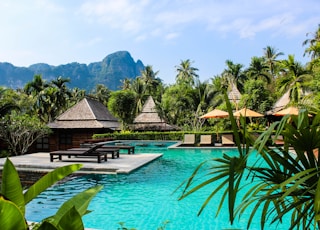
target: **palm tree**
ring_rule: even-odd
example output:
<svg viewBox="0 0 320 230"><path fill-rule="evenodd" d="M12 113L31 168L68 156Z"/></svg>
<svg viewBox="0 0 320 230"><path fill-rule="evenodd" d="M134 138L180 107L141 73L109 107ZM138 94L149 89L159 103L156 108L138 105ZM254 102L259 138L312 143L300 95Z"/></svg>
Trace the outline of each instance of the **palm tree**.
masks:
<svg viewBox="0 0 320 230"><path fill-rule="evenodd" d="M270 83L271 82L269 73L268 72L269 67L268 67L263 58L256 57L252 57L250 65L245 72L246 72L249 77L254 79L256 80L260 78L262 78L268 82L266 83Z"/></svg>
<svg viewBox="0 0 320 230"><path fill-rule="evenodd" d="M209 104L210 104L209 110L205 112L208 112L214 108L220 105L224 102L224 98L223 96L222 89L224 89L228 87L228 83L224 81L227 80L223 77L218 75L212 78L211 77L210 91L211 99Z"/></svg>
<svg viewBox="0 0 320 230"><path fill-rule="evenodd" d="M65 110L68 106L69 99L71 98L71 93L66 84L70 82L70 79L68 78L64 78L59 76L58 78L51 81L51 86L56 88L58 89L56 92L55 97L53 100L58 108L58 113L59 113Z"/></svg>
<svg viewBox="0 0 320 230"><path fill-rule="evenodd" d="M159 71L154 72L152 66L148 65L147 65L143 71L141 71L141 77L140 77L142 81L143 81L146 86L146 90L149 95L153 95L153 92L156 92L157 87L161 84L161 80L160 79L156 77L158 75Z"/></svg>
<svg viewBox="0 0 320 230"><path fill-rule="evenodd" d="M62 110L60 106L56 106L60 104L59 100L60 99L56 96L59 95L59 89L55 87L47 87L41 91L38 95L36 100L35 109L37 112L41 120L46 123L51 122L59 115Z"/></svg>
<svg viewBox="0 0 320 230"><path fill-rule="evenodd" d="M144 100L147 94L146 93L146 86L141 78L138 77L132 82L131 89L133 92L135 96L136 105L135 110L135 115L136 115L140 112L141 112L143 105Z"/></svg>
<svg viewBox="0 0 320 230"><path fill-rule="evenodd" d="M214 92L212 89L212 87L207 81L203 82L198 81L194 89L194 104L196 107L195 115L193 121L192 126L194 130L200 130L203 124L202 120L198 118L204 114L204 110L208 108L213 97Z"/></svg>
<svg viewBox="0 0 320 230"><path fill-rule="evenodd" d="M312 77L309 73L309 71L304 68L301 63L300 63L296 61L295 62L294 55L288 55L288 59L286 60L281 61L281 66L280 73L281 71L281 76L279 79L278 85L280 86L279 91L282 95L283 94L288 90L289 90L290 100L292 103L298 103L302 97L304 91L306 91L308 84Z"/></svg>
<svg viewBox="0 0 320 230"><path fill-rule="evenodd" d="M63 111L67 108L70 100L68 99L72 98L72 94L66 85L66 83L70 82L70 79L66 78L59 77L53 80L49 83L42 79L41 75L35 75L33 80L25 85L24 90L26 94L31 95L35 98L34 109L35 113L37 113L43 122L50 122Z"/></svg>
<svg viewBox="0 0 320 230"><path fill-rule="evenodd" d="M108 100L110 96L111 91L104 85L102 84L97 84L96 87L95 91L94 91L92 96L102 103L106 106L107 106Z"/></svg>
<svg viewBox="0 0 320 230"><path fill-rule="evenodd" d="M313 60L320 57L320 24L319 24L317 29L314 33L307 33L307 37L310 34L314 37L311 37L313 38L307 39L303 42L304 47L306 45L308 45L310 46L307 48L306 49L304 55L307 54L311 56L311 60Z"/></svg>
<svg viewBox="0 0 320 230"><path fill-rule="evenodd" d="M131 88L131 80L127 78L124 79L119 81L122 83L121 89L123 90L127 90Z"/></svg>
<svg viewBox="0 0 320 230"><path fill-rule="evenodd" d="M83 99L86 95L86 91L84 89L80 89L76 87L71 90L71 97L69 102L69 106L71 106L77 103Z"/></svg>
<svg viewBox="0 0 320 230"><path fill-rule="evenodd" d="M276 76L275 70L277 65L280 62L276 59L280 56L285 54L282 52L277 52L277 49L273 47L269 46L268 45L265 49L264 47L264 56L263 56L267 65L268 65L270 73L274 79L275 75Z"/></svg>
<svg viewBox="0 0 320 230"><path fill-rule="evenodd" d="M43 80L41 75L35 75L32 81L27 83L24 88L24 91L29 95L36 95L42 91L42 90L48 86L48 82L47 84L45 80Z"/></svg>
<svg viewBox="0 0 320 230"><path fill-rule="evenodd" d="M227 69L224 70L222 74L222 76L226 78L228 82L228 87L232 87L232 85L235 85L240 92L243 92L243 89L244 83L247 77L246 76L242 70L243 67L245 67L241 64L235 64L230 60L226 60Z"/></svg>
<svg viewBox="0 0 320 230"><path fill-rule="evenodd" d="M184 84L187 84L193 86L195 83L195 79L198 79L199 75L195 72L199 70L198 69L194 67L192 67L192 62L188 59L186 60L182 60L179 66L176 66L177 75L176 76L176 81L179 85L180 83Z"/></svg>

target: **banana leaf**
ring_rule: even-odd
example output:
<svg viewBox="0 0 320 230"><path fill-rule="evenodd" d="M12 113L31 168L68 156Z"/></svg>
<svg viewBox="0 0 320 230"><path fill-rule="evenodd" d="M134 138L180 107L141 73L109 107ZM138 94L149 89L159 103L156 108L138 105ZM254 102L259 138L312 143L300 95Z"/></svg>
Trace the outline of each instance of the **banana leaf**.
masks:
<svg viewBox="0 0 320 230"><path fill-rule="evenodd" d="M90 188L76 195L70 199L68 200L62 205L54 216L50 217L51 220L52 218L52 223L56 226L60 225L60 221L64 219L66 214L67 215L71 214L70 213L70 211L73 207L78 212L81 217L89 212L87 209L89 204L92 199L92 198L104 187L100 185L92 188Z"/></svg>
<svg viewBox="0 0 320 230"><path fill-rule="evenodd" d="M4 198L3 196L0 196L0 225L2 230L10 229L14 230L15 229L23 230L28 228L28 227L24 218L24 214L22 213L20 209L15 203L5 199Z"/></svg>
<svg viewBox="0 0 320 230"><path fill-rule="evenodd" d="M9 200L17 205L17 206L21 211L22 215L26 214L25 213L25 203L23 195L23 191L19 176L17 171L14 166L12 162L7 158L4 165L2 174L1 193L4 196Z"/></svg>
<svg viewBox="0 0 320 230"><path fill-rule="evenodd" d="M78 170L82 167L82 164L71 164L73 165L69 165L61 167L60 167L48 173L31 186L24 195L24 200L26 205L28 203L42 192L51 186L58 181L64 178L74 172Z"/></svg>

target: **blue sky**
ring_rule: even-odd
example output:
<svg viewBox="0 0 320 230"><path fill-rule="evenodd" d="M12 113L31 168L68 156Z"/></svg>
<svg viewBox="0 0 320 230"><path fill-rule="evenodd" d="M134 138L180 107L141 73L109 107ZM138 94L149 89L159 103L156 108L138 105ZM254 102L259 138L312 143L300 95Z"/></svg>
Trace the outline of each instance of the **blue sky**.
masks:
<svg viewBox="0 0 320 230"><path fill-rule="evenodd" d="M56 65L77 62L87 64L100 61L107 55L120 50L126 50L130 52L135 61L141 59L145 65L151 65L154 71L159 71L158 75L166 84L174 83L176 74L175 67L183 60L189 59L193 62L193 66L199 69L198 73L202 82L224 71L226 59L248 66L252 56L263 56L263 47L272 46L285 54L284 59L289 54L294 54L296 59L304 63L308 62L309 57L303 57L304 49L302 42L308 38L305 34L315 31L320 21L320 0L231 0L227 1L217 0L85 0L35 0L31 1L13 0L1 0L0 5L0 62L9 62L17 66L27 66L40 62Z"/></svg>

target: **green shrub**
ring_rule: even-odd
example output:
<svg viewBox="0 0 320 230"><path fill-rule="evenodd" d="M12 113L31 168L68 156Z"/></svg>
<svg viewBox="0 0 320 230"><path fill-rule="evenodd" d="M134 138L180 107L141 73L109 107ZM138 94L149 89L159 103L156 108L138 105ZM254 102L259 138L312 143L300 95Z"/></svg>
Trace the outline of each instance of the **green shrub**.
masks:
<svg viewBox="0 0 320 230"><path fill-rule="evenodd" d="M144 132L131 132L125 131L127 132L119 132L100 134L96 134L92 137L95 139L112 138L116 140L151 140L180 141L184 139L184 135L186 134L193 133L196 135L196 142L199 142L200 138L200 135L206 135L210 134L212 135L212 139L214 142L218 134L212 131L190 132L179 131L163 132L154 132L150 131ZM220 134L227 133L231 133L231 131L222 131L224 132L220 132Z"/></svg>

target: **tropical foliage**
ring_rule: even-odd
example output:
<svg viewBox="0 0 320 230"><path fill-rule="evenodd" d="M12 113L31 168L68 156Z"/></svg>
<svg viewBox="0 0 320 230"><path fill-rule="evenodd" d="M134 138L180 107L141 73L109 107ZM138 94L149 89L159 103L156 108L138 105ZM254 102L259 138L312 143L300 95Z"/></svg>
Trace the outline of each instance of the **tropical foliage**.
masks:
<svg viewBox="0 0 320 230"><path fill-rule="evenodd" d="M133 122L135 105L135 97L133 92L125 90L120 91L112 92L108 103L108 107L111 112L118 118L119 118L122 124L122 129L126 130L128 125L132 123Z"/></svg>
<svg viewBox="0 0 320 230"><path fill-rule="evenodd" d="M55 169L54 171L48 173L26 190L23 190L18 173L11 161L7 159L3 167L1 188L0 195L0 217L1 229L29 229L30 226L34 229L85 229L81 217L89 212L87 208L91 200L102 188L101 186L97 186L84 191L78 194L67 201L61 206L55 215L46 218L42 221L40 223L32 224L27 223L25 219L26 205L43 191L58 181L69 175L73 172L80 169L83 166L79 164L70 165Z"/></svg>
<svg viewBox="0 0 320 230"><path fill-rule="evenodd" d="M40 121L38 117L34 116L30 116L29 114L18 114L14 111L6 115L0 119L0 124L2 128L0 130L0 135L1 139L5 141L9 148L11 154L16 155L25 154L28 150L31 145L38 139L47 136L51 131L45 124Z"/></svg>
<svg viewBox="0 0 320 230"><path fill-rule="evenodd" d="M233 117L230 104L228 105L230 118L233 126L234 134L238 149L238 155L224 154L221 158L217 158L204 162L198 166L188 180L182 184L184 188L180 199L184 199L201 189L215 182L214 189L199 209L199 216L210 201L220 199L220 204L216 212L218 216L224 203L228 206L230 223L233 224L236 218L249 213L247 227L249 228L254 218L260 218L261 229L268 228L269 223L280 223L287 219L286 224L290 225L290 229L318 229L320 225L319 212L320 185L318 152L320 147L320 111L310 123L309 111L301 110L298 116L286 116L280 121L273 123L268 130L256 139L248 130L243 118L240 128ZM285 142L284 148L273 144L274 139L281 134Z"/></svg>

